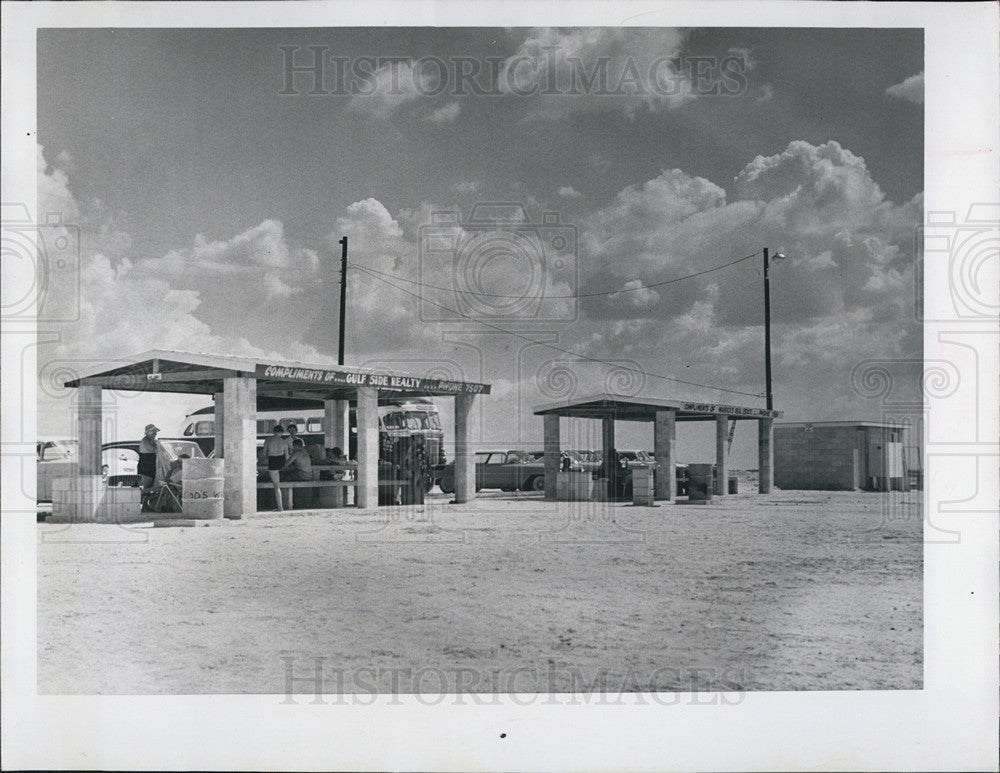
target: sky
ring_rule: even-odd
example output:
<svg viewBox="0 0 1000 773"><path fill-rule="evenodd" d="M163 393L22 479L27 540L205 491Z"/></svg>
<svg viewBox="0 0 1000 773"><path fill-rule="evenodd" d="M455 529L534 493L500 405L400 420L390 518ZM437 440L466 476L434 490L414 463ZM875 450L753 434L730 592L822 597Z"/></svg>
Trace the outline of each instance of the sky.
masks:
<svg viewBox="0 0 1000 773"><path fill-rule="evenodd" d="M921 360L921 328L914 315L916 230L923 218L923 37L921 29L641 28L411 28L167 30L49 29L38 33L38 212L59 212L79 245L79 282L49 283L39 314L39 434L71 433L71 399L55 377L68 368L155 348L242 354L332 365L337 355L340 237L349 240L347 364L490 382L493 394L480 400L479 441L492 447L540 446L542 428L533 406L602 391L764 407L762 248L787 256L771 267L772 356L775 405L791 421L879 419L882 403L857 375L867 362ZM119 417L118 433L129 438L149 419L174 429L204 398L167 400L118 393L106 396L106 413ZM710 460L715 431L704 425L680 431L678 455L686 461ZM756 467L756 431L737 430L734 466ZM598 445L595 421L563 425L574 445ZM623 425L619 447L652 447L651 428ZM919 363L897 385L919 396Z"/></svg>

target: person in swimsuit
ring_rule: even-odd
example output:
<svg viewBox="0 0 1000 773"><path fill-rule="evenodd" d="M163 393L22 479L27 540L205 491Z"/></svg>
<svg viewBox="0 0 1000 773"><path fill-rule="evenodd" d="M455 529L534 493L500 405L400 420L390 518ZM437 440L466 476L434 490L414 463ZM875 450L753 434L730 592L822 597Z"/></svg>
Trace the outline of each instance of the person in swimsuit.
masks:
<svg viewBox="0 0 1000 773"><path fill-rule="evenodd" d="M313 479L312 474L312 461L304 446L304 441L300 438L295 438L292 445L291 455L285 467L281 473L281 479L287 481L308 481Z"/></svg>
<svg viewBox="0 0 1000 773"><path fill-rule="evenodd" d="M273 435L265 440L263 449L268 465L268 475L274 487L276 504L279 511L283 510L282 496L279 486L280 472L284 467L289 455L288 440L283 437L284 428L279 424L274 427Z"/></svg>
<svg viewBox="0 0 1000 773"><path fill-rule="evenodd" d="M142 492L147 493L152 489L156 474L157 441L156 436L160 429L153 424L146 424L145 433L139 444L137 472L139 476Z"/></svg>

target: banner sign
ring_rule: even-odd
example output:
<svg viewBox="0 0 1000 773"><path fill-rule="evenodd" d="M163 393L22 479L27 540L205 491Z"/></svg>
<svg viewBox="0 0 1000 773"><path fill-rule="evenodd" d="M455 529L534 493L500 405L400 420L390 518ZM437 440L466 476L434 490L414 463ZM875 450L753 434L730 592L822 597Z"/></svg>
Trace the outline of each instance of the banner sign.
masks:
<svg viewBox="0 0 1000 773"><path fill-rule="evenodd" d="M305 383L342 386L370 386L385 390L403 390L445 394L467 393L472 394L489 394L491 386L486 384L431 378L423 378L375 373L358 373L346 371L267 365L258 365L255 374L257 378L268 378Z"/></svg>
<svg viewBox="0 0 1000 773"><path fill-rule="evenodd" d="M725 414L733 416L751 416L765 418L770 417L773 412L764 409L734 406L729 405L686 402L683 406L683 410L702 413Z"/></svg>

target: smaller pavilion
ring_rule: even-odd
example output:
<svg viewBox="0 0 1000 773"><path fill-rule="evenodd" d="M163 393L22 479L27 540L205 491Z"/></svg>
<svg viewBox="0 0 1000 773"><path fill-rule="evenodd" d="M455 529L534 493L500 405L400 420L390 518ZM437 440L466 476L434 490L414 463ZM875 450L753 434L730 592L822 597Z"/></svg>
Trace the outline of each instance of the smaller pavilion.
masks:
<svg viewBox="0 0 1000 773"><path fill-rule="evenodd" d="M719 487L720 495L725 495L728 476L728 441L730 420L753 420L758 423L759 493L770 493L773 486L773 421L782 415L780 411L742 406L644 397L626 397L604 393L584 398L545 404L536 407L533 414L543 416L544 429L545 498L554 500L557 495L557 476L560 460L560 417L599 419L603 422L602 441L603 458L608 459L615 444L615 424L617 420L648 422L654 423L654 454L657 473L655 499L674 501L676 497L675 471L676 422L707 421L715 423L717 478L723 483Z"/></svg>

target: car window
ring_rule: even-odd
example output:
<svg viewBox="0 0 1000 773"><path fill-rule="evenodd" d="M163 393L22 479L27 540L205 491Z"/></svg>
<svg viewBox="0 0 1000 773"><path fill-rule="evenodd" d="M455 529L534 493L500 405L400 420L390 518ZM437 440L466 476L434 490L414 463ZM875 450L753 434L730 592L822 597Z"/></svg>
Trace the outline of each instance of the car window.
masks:
<svg viewBox="0 0 1000 773"><path fill-rule="evenodd" d="M277 421L273 419L257 419L257 435L267 435L272 434L273 428L277 425Z"/></svg>
<svg viewBox="0 0 1000 773"><path fill-rule="evenodd" d="M485 460L484 458L483 463L492 465L496 465L503 464L505 460L504 455L499 453L491 453L486 455Z"/></svg>
<svg viewBox="0 0 1000 773"><path fill-rule="evenodd" d="M322 424L322 420L318 418L310 418L307 422L307 427L306 431L309 433L318 433L323 431Z"/></svg>
<svg viewBox="0 0 1000 773"><path fill-rule="evenodd" d="M213 436L215 432L214 425L214 420L209 420L207 421L200 421L195 424L195 435L200 436Z"/></svg>
<svg viewBox="0 0 1000 773"><path fill-rule="evenodd" d="M118 462L134 465L138 463L138 453L134 449L123 447L105 449L102 453L102 464L106 464L110 466Z"/></svg>

